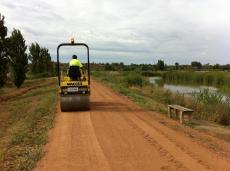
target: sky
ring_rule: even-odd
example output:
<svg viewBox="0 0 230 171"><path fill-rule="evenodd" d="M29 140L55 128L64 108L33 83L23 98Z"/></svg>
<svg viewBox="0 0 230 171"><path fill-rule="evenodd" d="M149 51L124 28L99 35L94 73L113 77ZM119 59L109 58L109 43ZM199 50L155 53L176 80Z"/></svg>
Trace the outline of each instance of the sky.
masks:
<svg viewBox="0 0 230 171"><path fill-rule="evenodd" d="M37 42L42 46L48 48L54 61L56 58L56 48L60 43L69 42L70 37L74 36L76 42L83 42L89 45L90 49L91 62L123 62L127 64L134 63L156 63L158 59L162 59L168 64L173 64L178 61L181 64L188 64L192 61L199 61L204 64L208 63L213 64L217 63L222 64L230 63L230 0L64 0L0 0L0 13L4 15L6 24L10 33L15 28L20 30L26 40L27 45L33 42ZM75 53L82 58L84 57L84 49L75 49L77 50L63 48L61 53L63 61L70 60L71 54Z"/></svg>

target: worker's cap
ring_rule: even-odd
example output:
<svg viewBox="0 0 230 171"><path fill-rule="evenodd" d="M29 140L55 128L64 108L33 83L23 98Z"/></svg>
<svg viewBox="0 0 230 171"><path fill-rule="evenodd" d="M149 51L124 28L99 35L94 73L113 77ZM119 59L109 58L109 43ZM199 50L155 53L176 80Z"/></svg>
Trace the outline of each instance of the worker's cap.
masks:
<svg viewBox="0 0 230 171"><path fill-rule="evenodd" d="M77 55L73 55L72 57L73 59L77 59Z"/></svg>

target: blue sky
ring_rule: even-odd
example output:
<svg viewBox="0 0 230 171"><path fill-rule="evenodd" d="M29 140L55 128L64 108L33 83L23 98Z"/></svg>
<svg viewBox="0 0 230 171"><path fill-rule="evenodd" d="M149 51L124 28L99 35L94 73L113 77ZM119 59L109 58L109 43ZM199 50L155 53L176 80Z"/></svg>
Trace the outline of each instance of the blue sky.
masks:
<svg viewBox="0 0 230 171"><path fill-rule="evenodd" d="M194 60L200 61L203 63L219 63L223 64L230 63L230 17L229 13L230 5L230 0L124 0L51 0L47 1L43 0L0 0L0 11L6 18L6 24L10 32L15 28L20 29L24 36L28 45L32 42L36 41L41 45L47 47L55 60L56 55L56 47L59 43L68 42L70 37L74 35L77 42L86 42L90 47L91 61L100 62L150 63L154 63L159 59L163 59L166 63L171 64L178 62L182 64L187 64ZM64 49L63 54L67 59L76 51ZM83 58L83 51L78 51L77 54Z"/></svg>

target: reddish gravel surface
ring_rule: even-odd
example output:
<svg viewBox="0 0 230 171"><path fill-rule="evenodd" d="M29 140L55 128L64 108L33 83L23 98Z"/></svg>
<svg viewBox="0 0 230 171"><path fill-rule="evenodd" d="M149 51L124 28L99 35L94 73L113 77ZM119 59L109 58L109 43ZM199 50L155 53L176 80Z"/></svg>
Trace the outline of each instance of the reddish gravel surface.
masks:
<svg viewBox="0 0 230 171"><path fill-rule="evenodd" d="M89 170L96 171L103 170L107 171L112 170L117 171L121 170L126 171L131 171L138 170L142 171L163 170L179 170L206 171L204 170L230 171L230 165L229 154L230 144L227 143L205 134L179 124L178 122L170 120L162 115L153 112L149 112L142 109L125 97L118 95L109 89L97 82L93 81L92 85L91 110L82 112L59 112L56 119L55 128L51 130L49 142L46 147L46 153L35 169L39 171L44 170L53 170L57 171L70 170L85 171Z"/></svg>

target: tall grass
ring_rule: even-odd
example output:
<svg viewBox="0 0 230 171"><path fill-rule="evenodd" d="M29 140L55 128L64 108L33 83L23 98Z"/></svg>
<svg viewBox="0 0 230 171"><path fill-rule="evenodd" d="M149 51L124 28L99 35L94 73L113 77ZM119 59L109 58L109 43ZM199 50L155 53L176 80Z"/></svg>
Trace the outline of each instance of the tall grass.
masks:
<svg viewBox="0 0 230 171"><path fill-rule="evenodd" d="M214 86L219 87L230 86L230 73L228 72L223 72L219 71L213 72L204 72L186 71L174 71L172 72L166 72L162 73L162 76L163 80L167 82L168 81L177 83L181 83L198 84L203 85Z"/></svg>
<svg viewBox="0 0 230 171"><path fill-rule="evenodd" d="M127 73L129 74L125 76L124 80L128 85L129 86L142 86L144 82L144 81L143 77L139 74L134 72L129 72L131 73Z"/></svg>
<svg viewBox="0 0 230 171"><path fill-rule="evenodd" d="M2 121L0 125L0 170L32 170L38 160L42 157L43 153L43 147L47 141L47 136L48 130L52 127L55 116L56 111L57 93L58 88L56 84L57 80L54 78L50 79L41 79L26 81L26 84L22 85L28 87L35 84L39 84L42 82L43 86L32 90L18 97L13 98L9 100L4 103L1 103L1 107L5 109L8 112L0 111L0 117ZM11 93L10 89L7 93ZM51 85L47 85L48 82Z"/></svg>
<svg viewBox="0 0 230 171"><path fill-rule="evenodd" d="M193 95L193 97L188 97L183 94L175 93L170 92L163 89L164 88L154 86L146 83L144 79L140 79L140 75L137 73L121 72L114 74L114 72L105 73L100 71L97 73L93 73L94 78L98 79L108 84L116 91L127 96L131 97L134 101L147 108L151 110L158 111L163 113L167 113L167 105L174 103L190 108L194 109L194 118L199 119L217 122L224 125L230 125L230 96L223 97L223 95L216 93L210 93L208 89L205 90Z"/></svg>
<svg viewBox="0 0 230 171"><path fill-rule="evenodd" d="M218 122L224 125L230 125L230 100L229 102L230 97L226 95L225 97L223 94L217 92L215 93L211 92L210 94L209 89L204 89L198 93L194 93L193 96L196 102L194 106L192 107L196 108L198 112L200 107L201 108L204 109L200 111L199 115L199 119L211 120L212 121Z"/></svg>
<svg viewBox="0 0 230 171"><path fill-rule="evenodd" d="M201 103L201 102L205 104L209 104L214 105L220 103L224 103L223 99L224 97L224 95L220 93L215 92L214 94L214 92L210 92L208 88L203 90L202 91L201 89L199 93L193 93L193 98L194 96L196 100Z"/></svg>

